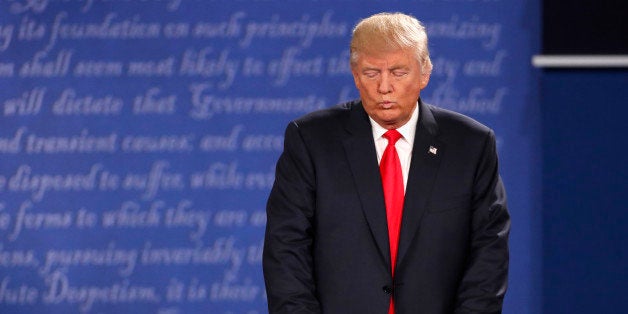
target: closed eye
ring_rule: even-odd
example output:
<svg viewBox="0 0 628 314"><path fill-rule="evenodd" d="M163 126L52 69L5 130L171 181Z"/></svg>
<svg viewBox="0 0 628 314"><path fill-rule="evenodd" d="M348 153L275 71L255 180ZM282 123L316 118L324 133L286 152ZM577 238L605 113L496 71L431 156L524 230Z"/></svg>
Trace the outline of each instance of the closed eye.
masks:
<svg viewBox="0 0 628 314"><path fill-rule="evenodd" d="M396 77L402 77L408 74L408 71L402 70L395 70L391 73Z"/></svg>
<svg viewBox="0 0 628 314"><path fill-rule="evenodd" d="M366 70L368 71L364 71L363 73L366 77L371 78L372 78L376 77L379 73L379 71L373 70Z"/></svg>

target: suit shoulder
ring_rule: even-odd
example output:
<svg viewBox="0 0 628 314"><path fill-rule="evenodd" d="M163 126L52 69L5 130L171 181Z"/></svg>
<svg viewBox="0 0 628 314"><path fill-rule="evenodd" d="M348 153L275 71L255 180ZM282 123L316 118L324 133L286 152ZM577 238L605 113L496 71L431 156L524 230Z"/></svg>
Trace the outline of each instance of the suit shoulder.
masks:
<svg viewBox="0 0 628 314"><path fill-rule="evenodd" d="M493 131L489 127L470 117L463 114L431 105L427 105L439 126L439 130L443 133L447 133L450 131L460 134L460 132L469 134L484 135Z"/></svg>
<svg viewBox="0 0 628 314"><path fill-rule="evenodd" d="M328 128L335 125L338 126L343 124L342 122L347 119L351 111L357 106L359 106L359 101L350 101L328 108L315 111L302 116L291 122L300 129L308 129L312 128L316 129L321 128Z"/></svg>

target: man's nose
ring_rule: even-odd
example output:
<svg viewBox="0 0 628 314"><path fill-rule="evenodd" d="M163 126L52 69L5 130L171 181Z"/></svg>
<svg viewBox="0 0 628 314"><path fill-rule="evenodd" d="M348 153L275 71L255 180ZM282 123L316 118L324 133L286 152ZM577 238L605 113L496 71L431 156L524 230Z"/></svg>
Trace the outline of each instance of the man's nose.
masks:
<svg viewBox="0 0 628 314"><path fill-rule="evenodd" d="M393 89L389 76L384 74L383 76L382 74L378 85L378 92L381 94L387 94L393 91Z"/></svg>

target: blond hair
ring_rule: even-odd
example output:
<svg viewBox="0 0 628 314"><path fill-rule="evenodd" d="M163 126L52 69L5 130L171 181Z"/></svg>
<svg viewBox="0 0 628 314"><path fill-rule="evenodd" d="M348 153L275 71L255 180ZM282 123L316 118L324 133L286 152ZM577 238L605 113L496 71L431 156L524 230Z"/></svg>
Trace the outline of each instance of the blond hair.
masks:
<svg viewBox="0 0 628 314"><path fill-rule="evenodd" d="M428 40L425 28L421 22L412 16L402 13L382 13L376 14L362 20L354 27L350 47L350 60L351 66L355 65L359 57L360 53L393 51L400 49L410 49L416 51L417 57L423 74L430 74L432 70L432 65L429 54L428 47Z"/></svg>

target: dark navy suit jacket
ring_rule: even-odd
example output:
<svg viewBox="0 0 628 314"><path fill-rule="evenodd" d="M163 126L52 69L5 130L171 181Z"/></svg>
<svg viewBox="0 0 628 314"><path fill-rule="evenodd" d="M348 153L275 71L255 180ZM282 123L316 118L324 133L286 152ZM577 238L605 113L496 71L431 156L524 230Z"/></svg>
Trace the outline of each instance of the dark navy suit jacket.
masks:
<svg viewBox="0 0 628 314"><path fill-rule="evenodd" d="M419 102L419 116L406 190L397 263L394 279L391 274L386 216L381 181L370 122L360 101L353 101L334 108L312 113L290 123L285 134L285 147L277 165L275 182L267 204L267 219L263 264L270 313L386 314L391 296L395 298L396 314L417 313L434 314L457 313L500 313L507 284L509 219L504 188L498 172L498 164L494 134L490 129L465 116Z"/></svg>

